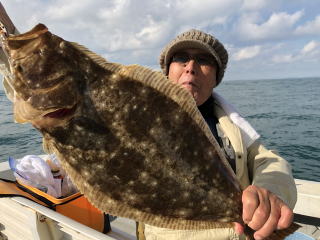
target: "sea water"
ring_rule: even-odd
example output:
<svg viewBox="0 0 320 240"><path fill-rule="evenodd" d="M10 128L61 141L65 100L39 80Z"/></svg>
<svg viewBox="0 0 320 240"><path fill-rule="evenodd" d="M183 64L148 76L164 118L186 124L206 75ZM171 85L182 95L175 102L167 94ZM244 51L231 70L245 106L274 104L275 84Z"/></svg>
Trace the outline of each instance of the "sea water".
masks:
<svg viewBox="0 0 320 240"><path fill-rule="evenodd" d="M256 81L225 81L222 85L217 87L217 91L232 103L237 109L251 124L257 131L261 135L261 139L267 148L277 150L281 156L290 162L293 168L294 177L309 180L320 181L320 82L320 78L302 78L300 79L258 80Z"/></svg>
<svg viewBox="0 0 320 240"><path fill-rule="evenodd" d="M274 149L278 151L280 155L290 162L293 168L293 173L295 178L320 181L320 78L303 78L299 79L290 79L225 81L219 86L215 90L227 99L251 124L258 132L261 136L261 139L267 148ZM28 154L42 154L41 135L29 124L17 124L13 122L12 105L6 97L3 91L0 89L0 161L7 161L8 157L11 156L18 158Z"/></svg>

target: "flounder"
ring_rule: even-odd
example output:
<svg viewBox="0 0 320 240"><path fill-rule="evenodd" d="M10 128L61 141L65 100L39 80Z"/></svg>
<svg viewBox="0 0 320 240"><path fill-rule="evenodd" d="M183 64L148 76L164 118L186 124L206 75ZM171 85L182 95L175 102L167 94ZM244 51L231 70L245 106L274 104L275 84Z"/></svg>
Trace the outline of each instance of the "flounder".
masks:
<svg viewBox="0 0 320 240"><path fill-rule="evenodd" d="M241 216L242 210L240 185L219 146L201 115L192 97L186 90L170 81L162 74L137 65L127 66L109 62L82 46L65 40L49 32L45 25L39 24L29 32L5 39L3 44L8 56L11 69L10 85L15 90L14 115L16 122L30 122L43 134L45 150L57 155L62 165L80 191L98 208L113 215L125 217L160 227L176 229L203 229L232 226L232 222L242 222Z"/></svg>

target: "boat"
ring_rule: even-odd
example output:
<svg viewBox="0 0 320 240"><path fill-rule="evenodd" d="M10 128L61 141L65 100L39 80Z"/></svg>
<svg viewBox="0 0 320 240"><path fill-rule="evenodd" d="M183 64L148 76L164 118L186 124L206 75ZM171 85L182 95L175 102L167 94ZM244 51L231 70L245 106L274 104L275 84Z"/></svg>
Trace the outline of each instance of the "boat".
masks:
<svg viewBox="0 0 320 240"><path fill-rule="evenodd" d="M111 227L111 231L105 234L97 231L35 202L23 197L5 197L0 199L0 240L56 240L61 239L84 240L108 240L112 239L127 240L131 240L136 239L135 221L125 218L109 216ZM308 235L317 240L320 240L320 182L310 181L299 179L294 179L298 190L298 201L294 209L295 216L294 221L302 226L299 230L302 236ZM7 161L0 164L0 178L4 179L15 180L15 179Z"/></svg>

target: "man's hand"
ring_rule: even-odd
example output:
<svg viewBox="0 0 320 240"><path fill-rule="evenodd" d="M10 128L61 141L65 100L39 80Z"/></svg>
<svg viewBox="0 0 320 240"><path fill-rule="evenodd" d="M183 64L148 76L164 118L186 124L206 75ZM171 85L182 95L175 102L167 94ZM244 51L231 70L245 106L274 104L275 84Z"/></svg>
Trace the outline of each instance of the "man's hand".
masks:
<svg viewBox="0 0 320 240"><path fill-rule="evenodd" d="M243 211L243 220L251 229L255 230L254 237L257 240L263 239L267 237L272 234L274 230L284 229L289 227L293 220L293 211L279 198L277 196L266 189L262 188L252 185L250 185L244 190L242 195ZM238 223L235 224L235 229L238 234L243 234L244 227Z"/></svg>

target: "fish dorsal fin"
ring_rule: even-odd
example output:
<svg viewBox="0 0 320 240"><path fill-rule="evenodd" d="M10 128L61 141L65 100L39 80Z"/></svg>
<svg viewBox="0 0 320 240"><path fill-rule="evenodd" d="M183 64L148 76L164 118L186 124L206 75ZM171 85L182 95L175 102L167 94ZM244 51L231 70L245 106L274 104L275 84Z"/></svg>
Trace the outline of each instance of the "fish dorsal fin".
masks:
<svg viewBox="0 0 320 240"><path fill-rule="evenodd" d="M97 64L102 67L105 68L110 71L114 72L118 71L121 67L123 65L119 64L110 62L109 63L106 59L99 55L93 52L84 46L79 44L75 42L69 42L71 45L84 54Z"/></svg>

